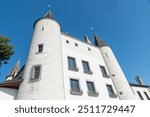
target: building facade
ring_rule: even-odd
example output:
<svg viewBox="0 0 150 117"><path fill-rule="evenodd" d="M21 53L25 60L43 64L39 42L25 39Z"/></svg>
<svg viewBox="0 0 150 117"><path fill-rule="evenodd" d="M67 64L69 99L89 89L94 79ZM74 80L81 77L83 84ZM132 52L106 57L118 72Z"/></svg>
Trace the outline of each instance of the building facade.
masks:
<svg viewBox="0 0 150 117"><path fill-rule="evenodd" d="M11 73L7 78L5 82L0 84L0 97L3 97L4 93L6 99L27 100L81 100L85 99L102 100L135 100L142 99L140 95L138 91L143 91L145 96L143 99L149 99L150 95L149 86L142 84L138 85L138 89L136 84L129 84L111 48L102 41L98 36L99 35L94 34L95 44L92 44L87 36L85 36L85 41L82 41L65 33L61 32L61 28L58 22L54 18L50 10L49 10L44 17L40 18L34 22L34 31L25 67L16 73L16 72ZM15 68L11 71L15 71L19 63L17 63ZM8 91L1 91L6 90ZM12 94L8 93L11 92Z"/></svg>

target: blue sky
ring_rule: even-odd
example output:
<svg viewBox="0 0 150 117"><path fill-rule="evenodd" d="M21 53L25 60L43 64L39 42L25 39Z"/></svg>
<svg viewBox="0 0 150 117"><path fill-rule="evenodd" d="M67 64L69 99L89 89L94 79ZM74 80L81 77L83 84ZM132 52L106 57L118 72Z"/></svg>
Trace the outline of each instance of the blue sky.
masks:
<svg viewBox="0 0 150 117"><path fill-rule="evenodd" d="M48 4L51 4L51 9L53 14L55 18L59 23L61 27L63 32L67 32L71 35L83 40L84 35L87 34L93 43L93 35L90 29L92 27L94 27L95 32L109 45L112 47L113 51L121 66L129 82L135 82L135 76L139 75L142 77L146 84L150 84L150 0L10 0L2 0L0 4L0 33L10 38L11 38L11 42L14 46L15 53L12 57L7 65L3 65L0 69L1 74L0 81L4 80L5 76L7 76L19 57L21 60L21 65L25 64L26 58L27 58L28 50L32 36L33 30L33 24L35 20L42 16L46 13L48 8Z"/></svg>

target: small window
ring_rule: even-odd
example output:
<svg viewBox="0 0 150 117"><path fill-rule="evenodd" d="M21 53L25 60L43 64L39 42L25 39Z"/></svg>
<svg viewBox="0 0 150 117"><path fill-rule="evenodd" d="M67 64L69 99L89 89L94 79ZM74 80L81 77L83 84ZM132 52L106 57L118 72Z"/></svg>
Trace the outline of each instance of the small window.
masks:
<svg viewBox="0 0 150 117"><path fill-rule="evenodd" d="M43 44L39 44L38 47L38 53L42 53L43 49Z"/></svg>
<svg viewBox="0 0 150 117"><path fill-rule="evenodd" d="M70 93L76 95L82 95L83 93L84 92L80 89L79 85L79 81L75 79L70 79L71 88Z"/></svg>
<svg viewBox="0 0 150 117"><path fill-rule="evenodd" d="M144 92L145 95L148 100L150 100L150 98L146 92Z"/></svg>
<svg viewBox="0 0 150 117"><path fill-rule="evenodd" d="M88 48L88 51L91 51L91 48Z"/></svg>
<svg viewBox="0 0 150 117"><path fill-rule="evenodd" d="M78 43L75 43L75 46L78 47Z"/></svg>
<svg viewBox="0 0 150 117"><path fill-rule="evenodd" d="M89 93L94 93L95 91L94 85L93 82L87 82L87 85Z"/></svg>
<svg viewBox="0 0 150 117"><path fill-rule="evenodd" d="M69 70L73 70L77 71L78 69L77 70L76 65L75 58L69 57L68 58L68 68Z"/></svg>
<svg viewBox="0 0 150 117"><path fill-rule="evenodd" d="M66 42L67 43L69 44L69 41L67 39Z"/></svg>
<svg viewBox="0 0 150 117"><path fill-rule="evenodd" d="M44 31L44 26L42 26L41 30Z"/></svg>
<svg viewBox="0 0 150 117"><path fill-rule="evenodd" d="M98 96L99 95L98 92L96 92L94 85L94 83L92 82L87 81L88 94L90 96Z"/></svg>
<svg viewBox="0 0 150 117"><path fill-rule="evenodd" d="M108 78L109 78L109 77L106 70L104 66L100 66L100 67L103 77Z"/></svg>
<svg viewBox="0 0 150 117"><path fill-rule="evenodd" d="M117 96L114 92L112 85L106 85L109 95L111 98L116 98Z"/></svg>
<svg viewBox="0 0 150 117"><path fill-rule="evenodd" d="M41 66L39 65L35 66L32 67L31 76L31 81L34 81L39 79L40 78Z"/></svg>
<svg viewBox="0 0 150 117"><path fill-rule="evenodd" d="M87 73L92 74L91 69L90 71L89 63L85 61L82 61L83 69L84 69L84 73Z"/></svg>
<svg viewBox="0 0 150 117"><path fill-rule="evenodd" d="M139 91L137 91L137 93L141 100L145 100L144 99Z"/></svg>

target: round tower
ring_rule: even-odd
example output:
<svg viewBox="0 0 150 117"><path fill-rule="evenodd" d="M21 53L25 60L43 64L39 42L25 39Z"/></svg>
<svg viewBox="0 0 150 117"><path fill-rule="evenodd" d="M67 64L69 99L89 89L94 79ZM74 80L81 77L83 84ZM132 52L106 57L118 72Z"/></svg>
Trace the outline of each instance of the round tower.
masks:
<svg viewBox="0 0 150 117"><path fill-rule="evenodd" d="M23 78L24 79L20 87L18 92L17 99L21 99L21 100L25 99L42 100L64 99L63 78L63 72L62 57L61 36L60 27L57 21L55 21L50 10L49 10L44 17L40 18L35 22L33 27L34 29L33 35L30 47L26 64L24 73Z"/></svg>
<svg viewBox="0 0 150 117"><path fill-rule="evenodd" d="M121 100L132 100L136 99L135 95L134 95L130 86L120 66L116 58L113 53L111 48L108 46L95 34L95 44L100 47L100 52L101 50L102 55L107 67L110 74L115 87L118 95Z"/></svg>

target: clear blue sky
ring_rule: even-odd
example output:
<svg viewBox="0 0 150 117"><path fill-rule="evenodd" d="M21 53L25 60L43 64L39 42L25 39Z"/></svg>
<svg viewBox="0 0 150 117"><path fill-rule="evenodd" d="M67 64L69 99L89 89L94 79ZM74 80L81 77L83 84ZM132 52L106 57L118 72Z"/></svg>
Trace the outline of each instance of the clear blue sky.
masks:
<svg viewBox="0 0 150 117"><path fill-rule="evenodd" d="M0 7L0 33L11 38L11 44L14 44L15 53L12 57L9 64L3 65L0 69L1 74L0 81L4 80L4 77L8 75L10 71L18 59L19 57L21 60L21 65L25 64L27 56L28 50L32 36L33 28L33 24L35 20L42 16L46 13L48 8L48 4L51 4L51 9L55 19L59 22L63 32L68 32L69 34L82 39L86 33L93 42L93 37L90 27L94 27L95 32L109 45L111 46L129 82L135 82L134 77L139 74L142 77L146 84L150 84L150 0L1 0Z"/></svg>

